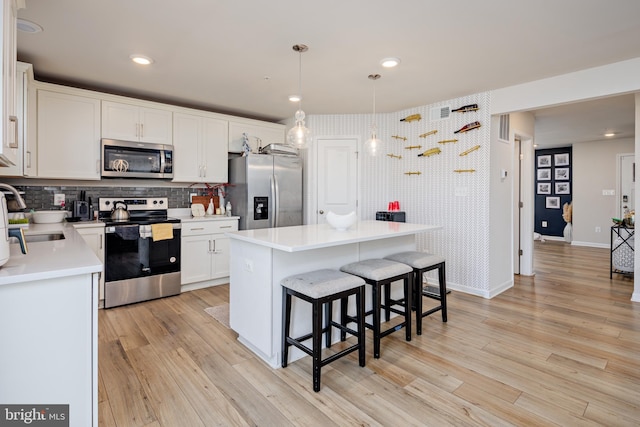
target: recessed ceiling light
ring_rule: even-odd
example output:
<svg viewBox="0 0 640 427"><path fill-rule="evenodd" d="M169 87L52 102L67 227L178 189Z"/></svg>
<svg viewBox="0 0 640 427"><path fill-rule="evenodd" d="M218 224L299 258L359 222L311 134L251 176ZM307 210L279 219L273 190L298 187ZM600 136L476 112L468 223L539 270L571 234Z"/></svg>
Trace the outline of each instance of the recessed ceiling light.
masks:
<svg viewBox="0 0 640 427"><path fill-rule="evenodd" d="M42 32L43 28L39 25L33 22L19 18L18 20L17 18L17 29L20 31L28 33L35 33Z"/></svg>
<svg viewBox="0 0 640 427"><path fill-rule="evenodd" d="M380 63L383 67L387 68L391 68L397 66L400 62L400 58L390 57L389 58L385 58L380 61Z"/></svg>
<svg viewBox="0 0 640 427"><path fill-rule="evenodd" d="M603 135L606 137L611 137L615 136L615 133L613 132L608 132Z"/></svg>
<svg viewBox="0 0 640 427"><path fill-rule="evenodd" d="M134 62L141 65L148 65L154 62L153 59L144 55L135 54L131 54L133 55L130 55L130 59Z"/></svg>
<svg viewBox="0 0 640 427"><path fill-rule="evenodd" d="M300 102L302 99L303 98L299 95L291 95L288 97L289 101L294 102Z"/></svg>

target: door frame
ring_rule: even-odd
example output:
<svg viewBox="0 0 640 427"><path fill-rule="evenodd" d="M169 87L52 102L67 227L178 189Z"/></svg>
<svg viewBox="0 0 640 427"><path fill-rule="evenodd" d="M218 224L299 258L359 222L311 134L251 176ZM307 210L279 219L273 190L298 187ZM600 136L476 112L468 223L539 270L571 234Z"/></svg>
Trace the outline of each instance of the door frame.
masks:
<svg viewBox="0 0 640 427"><path fill-rule="evenodd" d="M514 248L514 260L519 258L519 262L514 265L514 273L526 276L534 276L533 253L534 249L533 238L535 215L535 194L534 163L535 153L533 137L518 131L514 131L514 175L519 176L518 183L513 188L513 204L515 210L518 205L518 197L522 203L522 207L514 211L514 231L513 236ZM517 153L515 140L520 140L520 149ZM522 248L522 255L517 254Z"/></svg>
<svg viewBox="0 0 640 427"><path fill-rule="evenodd" d="M623 214L621 211L622 182L621 178L622 170L622 161L624 157L633 157L635 162L635 153L618 153L616 156L616 214L621 219ZM635 177L635 170L634 172L634 179ZM635 199L635 193L634 196Z"/></svg>

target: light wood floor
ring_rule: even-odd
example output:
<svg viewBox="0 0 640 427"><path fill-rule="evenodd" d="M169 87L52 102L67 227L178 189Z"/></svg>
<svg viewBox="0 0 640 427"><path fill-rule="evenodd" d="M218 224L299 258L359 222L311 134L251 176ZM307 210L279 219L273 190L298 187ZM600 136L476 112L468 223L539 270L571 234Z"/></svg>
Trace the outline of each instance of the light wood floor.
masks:
<svg viewBox="0 0 640 427"><path fill-rule="evenodd" d="M323 368L321 392L313 393L308 356L279 370L271 370L236 341L236 334L205 313L204 308L221 304L228 300L228 285L185 293L178 296L99 312L99 426L155 426L172 427L253 425L266 426L399 426L426 425L541 426L640 425L640 303L630 303L633 281L618 274L609 281L609 257L607 249L573 247L561 242L536 242L536 277L516 277L515 287L490 300L455 292L449 294L449 323L442 324L439 313L424 320L423 335L405 343L403 331L383 338L381 360L372 359L370 339L366 368L359 368L355 353Z"/></svg>

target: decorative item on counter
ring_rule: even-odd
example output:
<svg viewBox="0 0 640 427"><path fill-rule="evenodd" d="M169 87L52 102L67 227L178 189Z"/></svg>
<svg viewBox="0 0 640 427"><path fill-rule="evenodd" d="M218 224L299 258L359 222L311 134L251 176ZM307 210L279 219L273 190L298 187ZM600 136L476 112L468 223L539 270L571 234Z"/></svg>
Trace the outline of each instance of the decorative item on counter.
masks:
<svg viewBox="0 0 640 427"><path fill-rule="evenodd" d="M475 169L457 169L453 171L459 173L472 173L476 171Z"/></svg>
<svg viewBox="0 0 640 427"><path fill-rule="evenodd" d="M566 242L572 242L572 202L568 202L563 204L563 212L562 216L566 224L566 225L563 231L563 235Z"/></svg>
<svg viewBox="0 0 640 427"><path fill-rule="evenodd" d="M451 110L451 112L457 112L464 113L472 111L476 111L479 109L478 104L469 104L456 109Z"/></svg>
<svg viewBox="0 0 640 427"><path fill-rule="evenodd" d="M326 219L327 223L339 231L346 231L350 227L357 221L357 217L356 213L352 211L348 214L344 215L339 215L329 211L327 214Z"/></svg>
<svg viewBox="0 0 640 427"><path fill-rule="evenodd" d="M479 145L477 145L459 154L459 156L465 156L470 153L477 150L482 146Z"/></svg>
<svg viewBox="0 0 640 427"><path fill-rule="evenodd" d="M419 135L420 138L424 138L431 135L435 134L439 131L435 130L431 130L433 131L426 132L422 134Z"/></svg>
<svg viewBox="0 0 640 427"><path fill-rule="evenodd" d="M443 140L437 142L440 144L455 143L459 140L457 139L447 139L449 140Z"/></svg>
<svg viewBox="0 0 640 427"><path fill-rule="evenodd" d="M401 159L402 159L402 156L401 155L397 155L390 153L389 153L386 155L392 158Z"/></svg>
<svg viewBox="0 0 640 427"><path fill-rule="evenodd" d="M400 211L400 208L399 201L395 200L397 201L388 202L388 211Z"/></svg>
<svg viewBox="0 0 640 427"><path fill-rule="evenodd" d="M203 205L199 203L193 203L191 206L191 212L193 217L201 217L205 216L206 213Z"/></svg>
<svg viewBox="0 0 640 427"><path fill-rule="evenodd" d="M405 122L420 121L421 119L421 115L419 114L412 114L414 115L410 115L402 119L400 119L401 122Z"/></svg>
<svg viewBox="0 0 640 427"><path fill-rule="evenodd" d="M232 216L232 207L230 201L227 201L225 207L225 213L228 217Z"/></svg>
<svg viewBox="0 0 640 427"><path fill-rule="evenodd" d="M209 216L213 215L216 210L216 208L214 208L213 199L210 199L206 212L206 215L210 215Z"/></svg>
<svg viewBox="0 0 640 427"><path fill-rule="evenodd" d="M423 153L419 154L418 153L418 157L427 157L441 153L441 149L437 147L424 151Z"/></svg>
<svg viewBox="0 0 640 427"><path fill-rule="evenodd" d="M420 145L412 145L414 146L409 146L403 147L406 149L419 149L423 147Z"/></svg>
<svg viewBox="0 0 640 427"><path fill-rule="evenodd" d="M466 125L454 132L455 134L460 133L464 133L477 128L481 127L481 125L479 121L475 121Z"/></svg>
<svg viewBox="0 0 640 427"><path fill-rule="evenodd" d="M406 172L403 174L408 175L419 175L422 173L419 171L408 171L410 172Z"/></svg>
<svg viewBox="0 0 640 427"><path fill-rule="evenodd" d="M392 135L391 137L395 139L397 139L405 141L407 140L407 137L404 137L396 135Z"/></svg>

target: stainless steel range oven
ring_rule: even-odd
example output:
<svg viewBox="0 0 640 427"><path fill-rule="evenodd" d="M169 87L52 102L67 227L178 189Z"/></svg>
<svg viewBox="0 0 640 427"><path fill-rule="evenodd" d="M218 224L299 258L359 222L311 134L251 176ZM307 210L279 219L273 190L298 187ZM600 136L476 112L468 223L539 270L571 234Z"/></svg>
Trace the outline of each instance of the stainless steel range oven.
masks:
<svg viewBox="0 0 640 427"><path fill-rule="evenodd" d="M99 198L99 219L105 222L105 308L109 308L142 301L180 294L180 241L181 235L180 220L167 217L167 198ZM115 221L111 219L111 213L117 201L120 209L123 202L130 217L126 220Z"/></svg>

